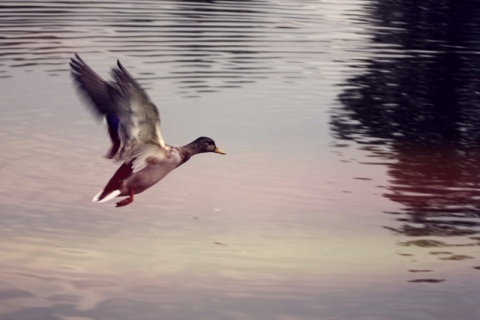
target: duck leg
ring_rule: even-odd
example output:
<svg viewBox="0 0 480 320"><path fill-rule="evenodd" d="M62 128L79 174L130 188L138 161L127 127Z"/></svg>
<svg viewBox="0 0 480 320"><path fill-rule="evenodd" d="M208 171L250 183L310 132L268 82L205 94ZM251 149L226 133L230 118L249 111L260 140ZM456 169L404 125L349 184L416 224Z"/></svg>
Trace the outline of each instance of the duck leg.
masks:
<svg viewBox="0 0 480 320"><path fill-rule="evenodd" d="M129 197L122 200L116 203L116 207L122 207L127 205L133 202L134 200L134 193L132 188L129 188Z"/></svg>

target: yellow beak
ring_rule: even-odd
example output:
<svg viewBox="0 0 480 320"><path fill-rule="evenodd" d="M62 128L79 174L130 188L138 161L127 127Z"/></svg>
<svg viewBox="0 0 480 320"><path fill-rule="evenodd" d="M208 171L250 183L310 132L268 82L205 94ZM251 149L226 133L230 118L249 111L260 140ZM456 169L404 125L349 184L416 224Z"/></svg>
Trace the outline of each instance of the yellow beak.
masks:
<svg viewBox="0 0 480 320"><path fill-rule="evenodd" d="M224 155L226 155L226 152L225 152L219 148L217 146L213 152L218 153Z"/></svg>

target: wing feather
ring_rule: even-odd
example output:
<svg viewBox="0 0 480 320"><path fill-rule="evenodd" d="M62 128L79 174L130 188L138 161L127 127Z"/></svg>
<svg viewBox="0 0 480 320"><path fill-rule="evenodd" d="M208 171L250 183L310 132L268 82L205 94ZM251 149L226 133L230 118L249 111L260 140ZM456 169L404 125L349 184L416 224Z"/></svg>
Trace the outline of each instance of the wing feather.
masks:
<svg viewBox="0 0 480 320"><path fill-rule="evenodd" d="M145 91L118 60L117 67L112 69L111 73L113 81L109 82L105 81L82 60L79 55L75 53L75 58L71 59L70 63L72 74L80 92L89 99L97 115L106 117L110 137L112 141L112 147L107 157L119 160L131 160L136 157L137 169L143 165L146 158L152 155L150 151L147 157L139 156L138 150L150 150L164 151L168 149L162 137L160 129L160 118L158 110ZM142 145L154 145L160 148L143 148Z"/></svg>

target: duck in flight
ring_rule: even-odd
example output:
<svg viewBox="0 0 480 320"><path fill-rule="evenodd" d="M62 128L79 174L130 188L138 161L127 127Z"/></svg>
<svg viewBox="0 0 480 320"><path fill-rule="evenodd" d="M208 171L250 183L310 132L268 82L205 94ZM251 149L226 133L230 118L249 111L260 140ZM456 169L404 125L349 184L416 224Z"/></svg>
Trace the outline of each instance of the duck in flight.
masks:
<svg viewBox="0 0 480 320"><path fill-rule="evenodd" d="M117 207L125 206L133 202L134 195L142 192L157 183L173 170L187 161L195 154L210 152L221 154L227 154L216 146L214 141L207 137L201 137L183 147L174 147L166 144L161 135L159 112L146 93L120 62L117 59L117 67L112 69L112 75L113 81L108 82L104 80L83 61L77 53L70 63L72 74L80 92L87 97L96 114L105 118L112 145L105 158L124 162L119 168L103 189L93 198L93 202L102 203L117 197L129 196L116 204Z"/></svg>

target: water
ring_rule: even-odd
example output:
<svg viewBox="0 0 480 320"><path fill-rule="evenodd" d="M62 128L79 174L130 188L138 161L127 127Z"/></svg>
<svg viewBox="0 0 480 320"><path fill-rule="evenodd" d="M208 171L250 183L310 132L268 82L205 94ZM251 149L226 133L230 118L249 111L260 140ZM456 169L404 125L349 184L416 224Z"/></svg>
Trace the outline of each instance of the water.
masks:
<svg viewBox="0 0 480 320"><path fill-rule="evenodd" d="M346 319L371 320L476 319L480 317L478 282L479 265L479 114L479 21L474 1L425 3L389 1L119 1L93 2L59 1L2 1L0 5L0 215L0 319ZM211 136L228 156L198 155L124 208L92 204L89 200L108 180L118 166L102 158L108 147L107 135L76 94L69 73L68 59L76 52L105 78L118 57L146 89L161 111L163 136L170 145L183 145L202 135Z"/></svg>

